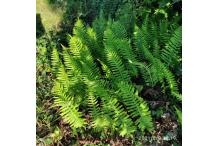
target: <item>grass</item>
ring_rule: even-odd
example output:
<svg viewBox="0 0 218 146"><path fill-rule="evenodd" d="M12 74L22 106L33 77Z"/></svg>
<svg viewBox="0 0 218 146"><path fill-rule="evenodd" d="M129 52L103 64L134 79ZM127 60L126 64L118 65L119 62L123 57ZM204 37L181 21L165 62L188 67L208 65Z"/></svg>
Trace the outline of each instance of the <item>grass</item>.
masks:
<svg viewBox="0 0 218 146"><path fill-rule="evenodd" d="M62 19L63 11L61 8L56 8L48 3L48 0L36 0L36 12L41 15L42 22L45 28L46 32L50 31L51 30L58 30L59 23L60 23Z"/></svg>

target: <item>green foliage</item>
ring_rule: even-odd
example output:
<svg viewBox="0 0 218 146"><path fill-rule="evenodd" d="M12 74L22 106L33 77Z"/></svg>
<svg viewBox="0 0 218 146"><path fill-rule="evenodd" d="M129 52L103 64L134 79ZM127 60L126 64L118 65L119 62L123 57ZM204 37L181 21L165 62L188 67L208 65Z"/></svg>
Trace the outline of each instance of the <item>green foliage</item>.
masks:
<svg viewBox="0 0 218 146"><path fill-rule="evenodd" d="M136 122L137 125L138 123L138 127L142 130L146 129L151 132L153 130L153 126L152 121L148 107L141 97L140 97L135 93L134 88L127 84L123 82L122 82L118 84L118 86L120 89L120 93L122 97L121 100L122 100L124 104L127 108L130 114L133 118L138 117L139 117L137 121Z"/></svg>
<svg viewBox="0 0 218 146"><path fill-rule="evenodd" d="M182 32L181 27L178 27L173 33L171 37L170 38L170 39L166 45L166 49L164 49L161 53L161 58L167 66L172 65L170 66L174 66L180 59L178 54L181 52L181 46L182 36Z"/></svg>
<svg viewBox="0 0 218 146"><path fill-rule="evenodd" d="M182 125L182 111L180 110L176 107L175 108L176 112L178 119L177 119L180 125Z"/></svg>
<svg viewBox="0 0 218 146"><path fill-rule="evenodd" d="M84 127L86 123L83 113L83 117L79 110L79 106L87 106L90 108L89 113L91 114L92 120L91 125L98 130L105 130L120 131L120 136L129 135L136 130L132 120L125 111L126 110L132 113L131 118L138 118L136 122L141 130L145 130L152 131L153 127L148 106L144 103L140 103L142 99L133 93L130 90L134 92L134 88L130 86L120 86L125 82L131 84L130 76L124 64L128 65L127 59L128 55L131 57L130 50L125 51L124 49L119 51L111 43L117 39L118 46L119 45L128 45L129 41L125 41L121 44L119 44L119 39L124 40L126 39L125 30L117 23L112 23L105 32L105 48L98 53L97 49L100 49L97 43L96 36L91 27L86 29L80 20L78 20L74 28L75 36L70 38L70 47L63 50L63 55L65 67L61 63L55 48L52 55L53 68L56 69L58 65L60 70L55 72L57 77L56 84L54 88L54 92L57 96L55 99L55 104L61 108L62 115L70 124L74 128L80 128ZM77 94L73 94L81 85L84 90ZM108 77L100 73L100 69L108 73ZM124 54L124 58L120 58L117 52ZM119 31L113 31L114 27L120 27ZM136 105L132 105L132 102L136 100L137 101ZM104 63L104 67L101 67L100 63ZM75 100L78 98L83 98L80 100ZM110 127L110 122L113 125ZM86 101L83 103L80 101ZM124 107L121 105L124 104Z"/></svg>
<svg viewBox="0 0 218 146"><path fill-rule="evenodd" d="M121 143L128 145L142 145L149 143L147 135L155 135L160 131L168 133L164 130L158 131L158 127L157 123L166 112L172 113L173 117L177 117L177 121L181 124L181 108L180 106L182 98L181 93L181 28L181 0L101 0L48 0L52 7L53 12L57 12L58 8L64 14L60 23L54 33L47 32L47 27L45 32L41 26L37 26L37 143L43 143L46 145L69 145L76 144L80 145L84 139L88 145L105 145L102 143L109 143L110 139L125 137ZM157 90L158 95L145 95L148 89ZM152 102L157 103L167 103L166 106L153 107ZM103 142L92 143L93 138L101 140ZM160 126L164 128L164 121ZM125 142L127 136L129 142ZM71 131L68 130L70 125ZM50 105L54 103L54 107Z"/></svg>
<svg viewBox="0 0 218 146"><path fill-rule="evenodd" d="M37 45L36 43L37 48L36 61L36 111L37 113L36 118L36 122L37 132L36 130L37 136L37 143L44 143L45 145L49 145L60 140L60 136L61 135L57 136L56 132L58 129L56 124L55 123L59 116L58 114L53 114L55 113L55 109L51 108L53 103L51 98L52 96L51 92L53 85L53 76L51 72L50 57L50 51L51 47L53 47L54 43L49 41L50 40L47 35L44 35L37 39Z"/></svg>
<svg viewBox="0 0 218 146"><path fill-rule="evenodd" d="M152 86L157 85L155 84L159 82L162 83L165 88L165 84L167 84L167 89L168 87L171 91L171 95L172 95L178 98L178 100L181 100L181 96L178 89L177 83L173 74L169 67L170 66L172 66L177 63L181 60L181 54L179 54L181 47L181 27L179 27L170 33L171 37L168 37L169 34L165 36L164 34L168 31L166 26L165 29L167 30L163 30L158 34L157 30L163 29L161 23L158 27L153 21L149 21L150 19L148 16L143 24L141 29L137 28L136 27L136 31L134 35L135 44L136 50L135 48L136 54L141 54L143 55L139 55L139 59L143 62L146 62L149 66L147 70L141 70L144 80L148 85ZM165 45L164 42L168 42ZM164 40L168 40L169 41L164 41ZM160 38L164 38L163 40ZM147 77L150 76L150 78Z"/></svg>
<svg viewBox="0 0 218 146"><path fill-rule="evenodd" d="M176 61L175 58L180 58L178 53L171 55L173 49L179 49L181 45L180 27L173 31L170 37L166 36L166 42L159 39L165 37L164 33L169 30L163 30L161 34L158 34L157 29L163 29L162 25L158 26L146 19L141 29L137 27L134 33L133 46L131 45L131 41L123 24L118 21L114 22L110 21L108 23L102 22L102 18L93 22L93 28L85 27L80 19L77 21L74 28L74 36L69 36L69 47L63 47L61 58L56 48L52 54L52 66L56 79L53 91L55 95L55 105L60 107L61 116L68 122L74 131L84 130L91 126L92 130L98 132L107 132L105 131L117 132L122 136L133 136L134 132L139 128L142 132L145 130L152 132L154 128L149 108L144 99L139 96L139 92L135 87L133 79L139 76L144 76L144 83L152 87L161 82L164 88L169 88L171 92L172 97L177 97L179 101L181 99L175 78L169 67ZM166 55L171 61L168 65ZM91 120L86 118L87 116L91 116ZM163 49L159 48L163 45ZM148 78L147 73L150 73Z"/></svg>

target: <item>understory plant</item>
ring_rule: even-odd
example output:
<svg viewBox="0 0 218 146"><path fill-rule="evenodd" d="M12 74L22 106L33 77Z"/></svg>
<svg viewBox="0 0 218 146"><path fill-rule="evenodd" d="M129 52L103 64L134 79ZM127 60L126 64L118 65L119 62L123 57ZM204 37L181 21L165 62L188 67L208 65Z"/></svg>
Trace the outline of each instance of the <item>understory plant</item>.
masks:
<svg viewBox="0 0 218 146"><path fill-rule="evenodd" d="M169 92L169 97L177 102L181 102L181 92L178 87L176 78L174 74L174 70L181 62L181 26L170 23L166 19L156 20L148 15L141 26L133 25L131 35L127 26L118 20L114 21L110 19L107 21L102 17L95 20L91 26L85 26L81 20L77 21L74 27L74 35L68 35L69 47L62 46L63 50L59 51L54 47L52 54L52 71L56 78L53 89L55 106L59 107L62 118L71 126L73 135L86 131L92 131L92 133L117 134L124 137L132 137L138 131L152 133L155 128L149 107L145 98L140 94L142 90L139 88L154 87L159 84L162 88L162 92Z"/></svg>

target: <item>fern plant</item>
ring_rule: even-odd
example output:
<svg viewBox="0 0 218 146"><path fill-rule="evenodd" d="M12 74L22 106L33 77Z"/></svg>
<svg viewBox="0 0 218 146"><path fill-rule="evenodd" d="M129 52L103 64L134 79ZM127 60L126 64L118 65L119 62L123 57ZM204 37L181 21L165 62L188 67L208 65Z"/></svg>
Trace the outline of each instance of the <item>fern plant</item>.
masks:
<svg viewBox="0 0 218 146"><path fill-rule="evenodd" d="M82 130L91 129L96 132L105 132L103 133L114 132L119 133L119 135L128 137L133 136L136 130L152 132L154 128L150 111L145 99L140 96L139 92L136 88L137 83L133 82L136 77L142 76L144 80L144 85L153 86L158 83L161 83L170 89L172 97L176 97L181 100L176 81L170 68L177 64L181 40L180 27L170 33L167 26L165 28L163 23L157 24L149 22L148 18L141 28L135 26L134 33L134 38L129 37L127 30L123 24L118 21L114 22L110 20L106 22L102 17L94 21L92 28L84 26L81 20L77 21L74 28L74 35L69 37L69 48L63 46L63 51L59 54L56 48L52 54L52 65L53 71L56 76L56 80L53 90L55 97L55 105L60 107L60 114L70 125L75 133Z"/></svg>
<svg viewBox="0 0 218 146"><path fill-rule="evenodd" d="M171 92L172 96L177 97L178 100L181 101L181 96L173 73L170 68L174 68L177 64L181 63L181 36L182 38L181 30L181 26L179 26L174 29L169 29L167 25L169 25L165 21L161 21L158 25L154 21L150 21L151 18L148 16L145 20L141 28L135 27L134 40L135 53L138 54L140 61L145 62L148 69L140 69L144 80L149 86L155 86L158 82L163 84L163 86L169 88Z"/></svg>

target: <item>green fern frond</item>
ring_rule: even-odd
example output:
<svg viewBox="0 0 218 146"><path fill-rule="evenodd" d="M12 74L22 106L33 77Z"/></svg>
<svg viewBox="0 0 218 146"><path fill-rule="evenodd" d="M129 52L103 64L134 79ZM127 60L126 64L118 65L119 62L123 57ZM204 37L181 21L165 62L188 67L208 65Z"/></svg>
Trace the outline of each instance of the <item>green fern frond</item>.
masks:
<svg viewBox="0 0 218 146"><path fill-rule="evenodd" d="M70 40L70 42L69 47L70 45L69 49L71 54L79 59L81 58L81 53L83 49L84 46L83 45L81 41L78 37L74 36L73 38L71 35Z"/></svg>
<svg viewBox="0 0 218 146"><path fill-rule="evenodd" d="M102 61L98 60L100 62L103 74L105 78L106 79L110 79L111 77L111 72L108 66L104 63Z"/></svg>
<svg viewBox="0 0 218 146"><path fill-rule="evenodd" d="M165 45L168 41L170 36L170 34L168 30L168 25L169 25L167 20L160 20L159 24L158 35L159 38L158 39L159 43L161 47L165 47Z"/></svg>
<svg viewBox="0 0 218 146"><path fill-rule="evenodd" d="M78 107L80 106L76 104L72 101L62 101L57 104L60 106L60 111L61 111L60 115L69 123L71 127L76 128L84 128L86 124L86 122L84 118L82 118L82 113L80 112L79 111Z"/></svg>
<svg viewBox="0 0 218 146"><path fill-rule="evenodd" d="M81 67L83 75L87 77L88 79L92 80L96 80L100 79L100 73L98 68L94 62L82 62L82 66Z"/></svg>
<svg viewBox="0 0 218 146"><path fill-rule="evenodd" d="M51 55L51 59L52 69L53 73L55 73L56 74L60 65L61 65L61 60L60 62L59 54L56 48L53 48L52 54Z"/></svg>
<svg viewBox="0 0 218 146"><path fill-rule="evenodd" d="M90 111L92 118L92 126L98 130L102 130L109 129L111 121L112 121L111 117L108 110L105 110L104 106L105 106L105 102L107 102L108 98L108 96L106 92L102 86L101 88L101 84L99 84L100 82L95 81L91 81L87 79L85 79L85 81L88 86L88 91L89 95L88 99ZM104 103L102 106L99 105L97 99L97 97L100 97L102 102Z"/></svg>
<svg viewBox="0 0 218 146"><path fill-rule="evenodd" d="M141 39L143 36L140 30L139 30L140 28L139 27L135 25L135 32L133 34L133 51L135 55L136 53L136 56L137 60L142 61L144 61L145 60L142 49L143 40ZM146 44L148 43L146 42L145 42Z"/></svg>
<svg viewBox="0 0 218 146"><path fill-rule="evenodd" d="M178 99L176 100L182 101L182 95L177 92L172 92L172 95L176 97Z"/></svg>
<svg viewBox="0 0 218 146"><path fill-rule="evenodd" d="M104 120L101 118L104 117L103 114L100 109L99 106L97 99L93 94L92 96L92 92L90 92L88 98L89 111L92 119L92 125L94 128L101 129L106 127L104 126L108 126L108 122L106 122L107 120L106 119ZM99 121L105 121L105 122L105 123L102 122L101 124Z"/></svg>
<svg viewBox="0 0 218 146"><path fill-rule="evenodd" d="M140 29L136 27L136 30L134 34L134 44L136 48L138 57L140 60L141 61L146 61L144 60L149 59L151 58L150 55L151 56L149 52L148 51L150 47L149 37L150 37L146 27L148 26L146 25L148 24L144 23L141 29ZM147 54L148 56L146 56Z"/></svg>
<svg viewBox="0 0 218 146"><path fill-rule="evenodd" d="M93 93L89 93L88 99L88 103L90 110L91 115L93 118L96 117L100 116L101 112L100 113L99 105L97 99L94 95L91 94Z"/></svg>
<svg viewBox="0 0 218 146"><path fill-rule="evenodd" d="M175 97L180 101L182 100L182 97L179 93L177 83L173 74L170 70L166 68L164 64L159 61L160 66L164 76L171 91L171 94Z"/></svg>
<svg viewBox="0 0 218 146"><path fill-rule="evenodd" d="M136 62L136 58L135 54L134 54L129 41L125 38L120 38L116 37L116 35L111 29L105 31L105 47L109 47L115 51L119 56L122 56L121 60L131 75L136 76L137 76L137 69L135 65L130 62ZM116 33L118 33L117 31Z"/></svg>
<svg viewBox="0 0 218 146"><path fill-rule="evenodd" d="M171 66L175 65L176 61L177 63L179 59L179 55L178 57L180 51L182 39L182 28L180 27L178 27L174 32L172 36L167 44L165 50L164 48L161 54L161 58L167 66Z"/></svg>
<svg viewBox="0 0 218 146"><path fill-rule="evenodd" d="M115 38L120 39L127 39L128 37L125 27L118 21L117 22L113 22L111 26L110 27L111 32L112 31Z"/></svg>
<svg viewBox="0 0 218 146"><path fill-rule="evenodd" d="M116 98L112 98L112 100L110 100L109 104L106 105L111 109L112 109L113 114L113 118L118 131L120 131L120 135L123 136L130 136L136 131L136 127L134 126L133 122L128 115L124 110L119 104L117 99Z"/></svg>
<svg viewBox="0 0 218 146"><path fill-rule="evenodd" d="M69 52L69 51L70 50L65 48L63 51L63 55L64 63L66 67L66 68L69 72L68 73L69 76L73 76L77 75L81 73L81 65L79 61L75 60L76 57L75 56L71 56Z"/></svg>
<svg viewBox="0 0 218 146"><path fill-rule="evenodd" d="M150 38L151 42L150 41L151 45L151 48L153 51L154 56L158 58L159 58L160 54L160 46L158 38L159 39L158 33L158 29L159 29L157 24L154 22L152 24L151 22L151 26L150 33L152 34L150 34L152 38L152 41Z"/></svg>
<svg viewBox="0 0 218 146"><path fill-rule="evenodd" d="M93 23L93 28L96 33L96 38L98 43L101 48L103 48L103 44L104 32L106 28L107 24L105 19L104 19L102 15L100 15L99 19L96 19Z"/></svg>
<svg viewBox="0 0 218 146"><path fill-rule="evenodd" d="M141 74L145 84L148 86L149 86L153 87L157 81L158 80L154 78L153 73L151 67L151 65L142 65L144 64L138 66L139 68L139 70Z"/></svg>
<svg viewBox="0 0 218 146"><path fill-rule="evenodd" d="M104 88L100 82L94 81L90 84L88 82L89 86L89 90L90 96L89 98L91 113L93 121L93 126L98 129L111 129L111 128L115 130L122 130L121 136L128 135L126 136L130 136L135 130L134 124L133 123L124 110L119 104L117 99L111 95L112 94L108 92L108 89L104 89ZM96 97L97 97L99 96L102 102L101 109L98 104ZM113 123L110 128L109 123ZM124 119L125 119L125 121L121 121Z"/></svg>
<svg viewBox="0 0 218 146"><path fill-rule="evenodd" d="M84 26L81 20L78 20L75 25L74 29L74 33L79 39L80 37L80 39L84 45L88 47L94 59L95 58L100 58L102 52L100 51L102 51L97 42L95 33L92 28L88 28L88 29Z"/></svg>
<svg viewBox="0 0 218 146"><path fill-rule="evenodd" d="M63 87L67 90L68 89L70 85L70 81L68 75L65 70L64 66L62 65L61 65L58 71L57 76L57 80L63 85L65 86Z"/></svg>
<svg viewBox="0 0 218 146"><path fill-rule="evenodd" d="M119 92L122 97L122 100L124 104L127 108L130 113L130 114L133 118L137 118L136 124L137 123L139 128L143 131L146 129L147 130L150 132L154 129L151 116L151 114L147 105L143 100L143 99L133 92L135 92L135 89L130 85L126 83L122 82L120 82L119 84L118 82Z"/></svg>
<svg viewBox="0 0 218 146"><path fill-rule="evenodd" d="M177 121L178 121L181 126L182 124L182 111L180 110L175 106L173 107L175 108L178 119Z"/></svg>
<svg viewBox="0 0 218 146"><path fill-rule="evenodd" d="M54 83L53 89L52 87L52 91L54 94L54 95L58 96L54 98L62 97L60 98L65 98L66 96L67 91L66 91L62 85L57 81Z"/></svg>
<svg viewBox="0 0 218 146"><path fill-rule="evenodd" d="M80 128L85 127L86 123L85 119L82 118L82 114L83 113L79 112L79 105L74 102L74 98L67 95L66 94L63 87L60 83L56 83L56 84L53 89L53 92L58 96L56 97L55 97L54 105L60 107L60 115L69 123L72 128Z"/></svg>
<svg viewBox="0 0 218 146"><path fill-rule="evenodd" d="M163 71L165 75L166 79L171 90L171 91L175 93L179 91L178 90L177 84L172 73L163 66L162 67Z"/></svg>
<svg viewBox="0 0 218 146"><path fill-rule="evenodd" d="M106 48L107 56L107 61L109 65L109 67L111 71L113 76L111 77L115 79L113 80L121 81L125 81L130 82L130 77L122 62L120 58L115 51L112 51L114 50L110 48Z"/></svg>

